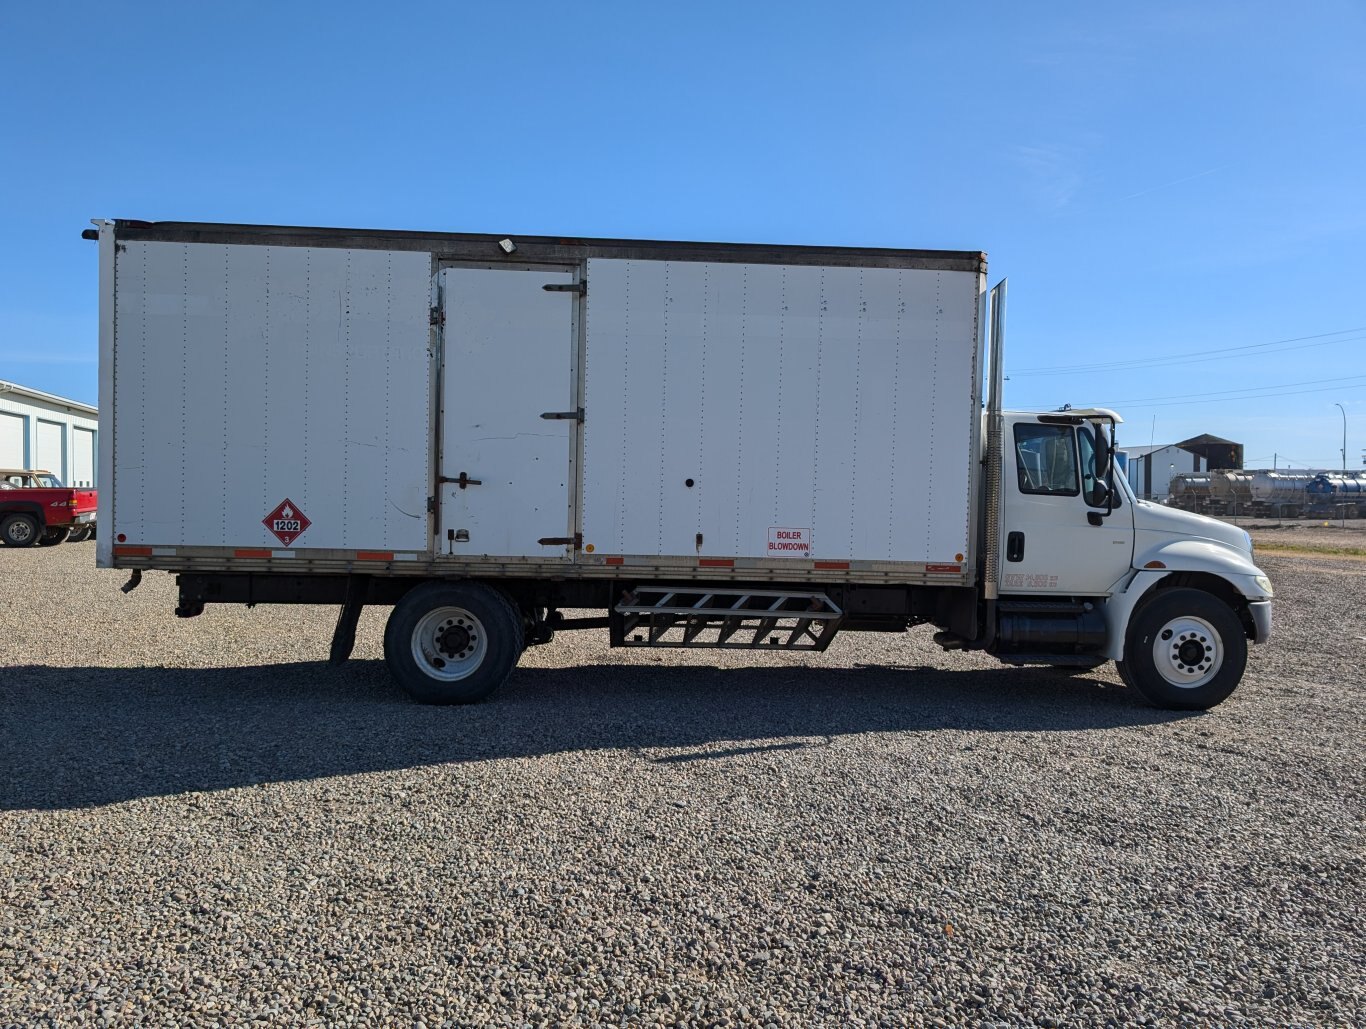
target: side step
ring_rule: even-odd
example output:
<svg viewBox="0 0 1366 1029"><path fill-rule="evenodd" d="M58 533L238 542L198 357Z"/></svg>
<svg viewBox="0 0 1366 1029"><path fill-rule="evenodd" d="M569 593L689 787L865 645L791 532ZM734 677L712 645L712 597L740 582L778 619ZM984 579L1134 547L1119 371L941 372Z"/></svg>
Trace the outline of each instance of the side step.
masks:
<svg viewBox="0 0 1366 1029"><path fill-rule="evenodd" d="M844 613L825 593L731 589L690 589L686 587L644 585L624 592L614 611L612 645L687 648L826 650L844 618Z"/></svg>

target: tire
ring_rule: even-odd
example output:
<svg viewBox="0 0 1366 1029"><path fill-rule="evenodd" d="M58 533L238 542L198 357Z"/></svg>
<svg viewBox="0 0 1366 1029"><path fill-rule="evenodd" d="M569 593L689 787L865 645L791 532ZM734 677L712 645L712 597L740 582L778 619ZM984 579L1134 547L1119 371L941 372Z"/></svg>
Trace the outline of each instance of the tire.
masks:
<svg viewBox="0 0 1366 1029"><path fill-rule="evenodd" d="M1126 638L1124 659L1117 664L1122 678L1154 706L1170 710L1206 710L1222 702L1234 691L1245 670L1248 644L1244 628L1236 613L1220 599L1199 589L1175 588L1160 591L1134 614Z"/></svg>
<svg viewBox="0 0 1366 1029"><path fill-rule="evenodd" d="M72 529L67 541L71 543L79 543L87 541L91 537L92 529L90 525L82 525Z"/></svg>
<svg viewBox="0 0 1366 1029"><path fill-rule="evenodd" d="M385 660L397 683L416 701L427 704L468 704L483 700L507 680L523 650L523 627L520 615L504 594L488 586L471 582L429 582L413 589L401 599L392 611L385 630Z"/></svg>
<svg viewBox="0 0 1366 1029"><path fill-rule="evenodd" d="M1121 679L1126 686L1138 692L1138 689L1128 668L1123 660L1115 661L1117 671Z"/></svg>
<svg viewBox="0 0 1366 1029"><path fill-rule="evenodd" d="M46 547L56 546L67 541L71 531L69 527L63 526L58 527L50 527L40 536L37 542L39 546Z"/></svg>
<svg viewBox="0 0 1366 1029"><path fill-rule="evenodd" d="M26 547L31 546L38 541L42 534L36 519L29 515L13 514L0 520L0 543L13 547Z"/></svg>

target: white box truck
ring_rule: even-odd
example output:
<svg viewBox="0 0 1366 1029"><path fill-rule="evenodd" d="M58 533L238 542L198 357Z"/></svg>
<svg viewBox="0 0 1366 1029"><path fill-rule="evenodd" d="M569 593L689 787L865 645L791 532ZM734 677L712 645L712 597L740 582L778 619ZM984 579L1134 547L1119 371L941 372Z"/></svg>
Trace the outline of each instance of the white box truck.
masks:
<svg viewBox="0 0 1366 1029"><path fill-rule="evenodd" d="M341 605L330 657L345 660L364 604L394 605L385 634L386 661L399 685L421 702L479 701L507 678L525 646L549 643L557 631L608 627L613 646L823 650L840 630L897 632L932 622L945 648L981 649L1006 662L1090 668L1115 659L1125 681L1155 705L1204 709L1226 698L1242 676L1249 644L1269 637L1272 591L1241 528L1139 501L1111 468L1117 415L1102 409L1017 413L1000 410L1004 287L989 294L982 252L714 244L115 220L95 222L100 256L100 566L132 569L131 588L149 568L177 573L182 618L215 603Z"/></svg>

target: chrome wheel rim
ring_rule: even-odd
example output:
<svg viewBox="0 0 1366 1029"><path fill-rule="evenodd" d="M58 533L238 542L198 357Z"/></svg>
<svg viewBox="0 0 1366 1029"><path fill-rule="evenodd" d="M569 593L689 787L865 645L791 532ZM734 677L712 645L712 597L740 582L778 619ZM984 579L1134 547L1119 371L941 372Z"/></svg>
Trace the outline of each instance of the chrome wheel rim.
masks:
<svg viewBox="0 0 1366 1029"><path fill-rule="evenodd" d="M1155 667L1164 680L1178 688L1189 689L1197 688L1210 682L1220 670L1225 655L1221 637L1212 624L1201 618L1190 616L1181 616L1166 623L1157 633L1153 643L1153 656Z"/></svg>
<svg viewBox="0 0 1366 1029"><path fill-rule="evenodd" d="M413 659L421 670L430 677L445 682L459 681L473 674L481 665L487 652L487 635L480 620L465 608L445 606L431 610L421 618L413 631L411 645Z"/></svg>
<svg viewBox="0 0 1366 1029"><path fill-rule="evenodd" d="M33 530L31 525L27 520L19 519L10 524L6 530L7 535L10 540L16 543L23 543L28 541L33 535Z"/></svg>

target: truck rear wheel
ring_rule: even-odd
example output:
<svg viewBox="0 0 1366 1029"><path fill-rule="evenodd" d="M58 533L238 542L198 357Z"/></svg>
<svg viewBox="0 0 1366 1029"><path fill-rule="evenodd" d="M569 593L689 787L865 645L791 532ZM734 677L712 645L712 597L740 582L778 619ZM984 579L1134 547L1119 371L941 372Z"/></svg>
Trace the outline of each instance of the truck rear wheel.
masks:
<svg viewBox="0 0 1366 1029"><path fill-rule="evenodd" d="M76 543L84 542L90 538L93 531L93 527L89 525L82 525L72 529L67 542Z"/></svg>
<svg viewBox="0 0 1366 1029"><path fill-rule="evenodd" d="M1247 637L1238 616L1221 600L1199 589L1177 588L1161 591L1136 612L1127 634L1124 660L1117 662L1122 678L1155 706L1171 710L1204 710L1219 704L1233 692L1242 676L1247 658Z"/></svg>
<svg viewBox="0 0 1366 1029"><path fill-rule="evenodd" d="M466 704L483 700L507 680L523 649L523 627L517 610L502 593L486 585L468 582L429 582L408 592L393 609L385 630L386 664L402 688L418 702L432 704Z"/></svg>
<svg viewBox="0 0 1366 1029"><path fill-rule="evenodd" d="M0 543L13 547L27 547L33 545L41 535L41 531L36 520L31 515L15 514L6 517L0 521Z"/></svg>

